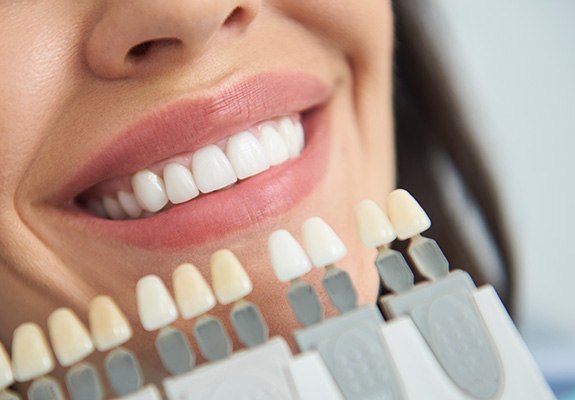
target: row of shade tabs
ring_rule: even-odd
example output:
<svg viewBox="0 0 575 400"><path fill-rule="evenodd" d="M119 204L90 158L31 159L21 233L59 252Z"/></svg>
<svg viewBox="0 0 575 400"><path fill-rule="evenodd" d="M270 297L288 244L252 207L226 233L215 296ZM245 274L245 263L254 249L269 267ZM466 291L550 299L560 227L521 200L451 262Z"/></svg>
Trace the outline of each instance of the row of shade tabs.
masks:
<svg viewBox="0 0 575 400"><path fill-rule="evenodd" d="M231 305L230 320L238 340L248 349L268 342L268 329L259 308L244 298L253 290L252 282L237 257L230 250L219 250L210 259L211 287L193 264L181 264L173 273L173 298L159 276L149 275L141 278L136 285L138 311L143 328L148 331L158 331L155 344L165 369L172 377L187 373L195 367L196 357L184 333L171 325L179 318L194 319L193 334L201 354L211 363L224 359L232 354L232 340L220 320L208 313L216 304ZM135 393L144 386L144 378L136 355L125 346L133 334L130 324L114 300L108 296L97 296L89 305L89 330L70 308L59 308L49 316L47 325L51 346L59 363L67 369L65 384L72 399L99 400L107 397L97 368L84 360L95 350L108 353L105 359L104 368L110 388L120 397ZM323 286L332 304L342 313L356 308L357 296L347 272L334 265L347 254L345 245L331 227L319 217L312 217L303 223L301 233L303 248L289 231L281 229L269 235L268 245L271 264L279 281L290 282L287 299L297 318L304 327L322 322L324 311L315 289L301 278L314 267L325 268ZM397 293L413 288L413 274L401 255L388 247L396 239L411 239L409 254L424 276L434 279L448 274L448 264L438 247L432 263L417 259L429 253L418 254L417 248L431 240L419 235L430 227L430 220L416 201L404 190L398 189L390 194L387 200L387 215L374 201L368 200L358 203L355 213L359 235L366 246L379 249L376 264L386 287ZM8 389L14 381L29 382L28 397L33 400L66 398L59 382L49 375L55 367L54 358L42 329L35 323L26 323L19 326L13 333L11 358L0 342L0 400L17 400L20 396ZM393 263L377 261L395 257L400 261ZM381 269L393 268L386 272Z"/></svg>

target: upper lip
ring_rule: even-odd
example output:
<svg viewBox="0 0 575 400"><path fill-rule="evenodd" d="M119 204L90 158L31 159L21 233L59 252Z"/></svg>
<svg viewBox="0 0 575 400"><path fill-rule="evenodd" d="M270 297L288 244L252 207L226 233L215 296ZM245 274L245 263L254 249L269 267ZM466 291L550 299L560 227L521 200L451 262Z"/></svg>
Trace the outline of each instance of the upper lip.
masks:
<svg viewBox="0 0 575 400"><path fill-rule="evenodd" d="M116 138L101 149L83 165L61 192L59 198L68 202L82 192L100 182L113 178L131 174L152 164L180 153L193 151L209 144L213 144L226 137L260 122L274 117L302 112L319 105L329 98L331 89L329 85L313 75L301 73L282 73L276 72L255 75L233 83L223 82L207 96L196 98L185 97L160 106L156 110L141 118L119 134L113 136Z"/></svg>

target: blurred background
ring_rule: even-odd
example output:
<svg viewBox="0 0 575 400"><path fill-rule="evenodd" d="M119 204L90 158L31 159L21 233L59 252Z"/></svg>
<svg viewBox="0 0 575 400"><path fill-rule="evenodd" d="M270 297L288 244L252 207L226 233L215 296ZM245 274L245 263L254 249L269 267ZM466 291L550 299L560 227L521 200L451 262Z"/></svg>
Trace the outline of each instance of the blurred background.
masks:
<svg viewBox="0 0 575 400"><path fill-rule="evenodd" d="M396 109L399 146L414 153L400 161L400 181L419 198L425 198L428 189L418 189L414 180L436 178L440 193L447 197L448 206L430 214L437 226L439 218L452 221L449 229L467 236L469 251L479 266L475 274L476 281L494 283L511 312L527 344L555 393L561 399L575 399L575 264L575 243L570 229L575 226L575 94L575 0L538 1L460 0L397 0L395 4L397 16L397 62ZM417 146L424 141L428 160L417 168L413 166ZM488 211L490 202L498 204L498 212ZM455 259L462 263L472 262L455 254ZM494 241L506 251L493 251ZM403 171L411 171L412 177L407 180ZM484 233L490 229L495 232L495 238ZM464 221L465 227L457 226L455 220ZM423 136L411 135L412 131L424 132ZM482 212L487 215L487 223L482 222Z"/></svg>

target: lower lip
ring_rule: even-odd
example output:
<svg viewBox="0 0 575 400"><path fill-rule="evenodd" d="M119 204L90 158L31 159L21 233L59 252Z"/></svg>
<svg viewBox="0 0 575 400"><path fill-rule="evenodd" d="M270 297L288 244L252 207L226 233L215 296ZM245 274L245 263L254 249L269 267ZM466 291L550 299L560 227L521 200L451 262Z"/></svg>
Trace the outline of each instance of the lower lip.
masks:
<svg viewBox="0 0 575 400"><path fill-rule="evenodd" d="M115 221L97 218L79 209L73 215L75 222L83 225L80 229L87 229L128 244L144 248L173 250L201 244L225 237L241 230L247 230L267 219L285 212L298 204L313 191L325 174L329 160L328 109L326 105L305 115L304 122L306 134L306 146L301 156L249 179L242 181L228 189L212 193L173 207L152 217L135 220Z"/></svg>

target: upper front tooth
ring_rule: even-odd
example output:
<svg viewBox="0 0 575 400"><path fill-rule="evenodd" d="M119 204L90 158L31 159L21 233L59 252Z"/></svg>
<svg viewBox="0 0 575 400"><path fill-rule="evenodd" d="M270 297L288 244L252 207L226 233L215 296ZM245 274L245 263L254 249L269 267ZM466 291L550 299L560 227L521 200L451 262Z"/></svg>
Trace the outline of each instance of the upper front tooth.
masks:
<svg viewBox="0 0 575 400"><path fill-rule="evenodd" d="M118 191L118 200L123 210L126 214L132 218L138 218L142 214L143 210L135 198L134 194L123 191Z"/></svg>
<svg viewBox="0 0 575 400"><path fill-rule="evenodd" d="M295 158L299 156L304 146L304 133L303 128L300 123L294 124L291 118L287 117L282 117L279 122L279 131L286 144L290 158Z"/></svg>
<svg viewBox="0 0 575 400"><path fill-rule="evenodd" d="M26 323L19 326L14 332L12 346L12 356L14 377L18 382L22 382L34 379L48 373L54 369L54 360L45 337L42 331L38 325L34 323Z"/></svg>
<svg viewBox="0 0 575 400"><path fill-rule="evenodd" d="M235 172L227 157L219 147L215 145L209 145L195 152L192 157L192 172L199 190L203 193L208 193L229 186L237 181L237 177Z"/></svg>
<svg viewBox="0 0 575 400"><path fill-rule="evenodd" d="M226 154L234 169L238 179L243 179L257 174L268 169L270 166L263 148L259 141L248 130L234 135L229 138L226 147Z"/></svg>
<svg viewBox="0 0 575 400"><path fill-rule="evenodd" d="M286 142L282 139L278 131L270 124L265 124L260 130L260 135L259 140L268 159L269 164L273 166L283 163L290 157L286 146Z"/></svg>
<svg viewBox="0 0 575 400"><path fill-rule="evenodd" d="M168 200L163 180L159 176L148 170L142 170L132 176L131 182L135 197L140 205L146 210L151 212L155 212L160 210L167 204Z"/></svg>
<svg viewBox="0 0 575 400"><path fill-rule="evenodd" d="M190 170L182 165L177 163L169 163L164 167L163 176L167 192L167 196L172 203L177 204L191 200L200 194Z"/></svg>

